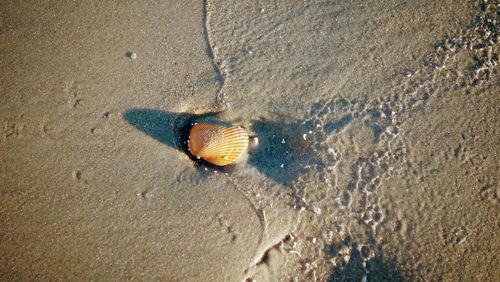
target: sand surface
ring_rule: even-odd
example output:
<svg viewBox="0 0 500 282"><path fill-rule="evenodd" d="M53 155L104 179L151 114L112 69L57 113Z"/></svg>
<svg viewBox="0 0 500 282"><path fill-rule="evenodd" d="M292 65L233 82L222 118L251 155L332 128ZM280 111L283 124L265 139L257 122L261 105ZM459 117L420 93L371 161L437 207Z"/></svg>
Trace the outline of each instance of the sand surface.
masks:
<svg viewBox="0 0 500 282"><path fill-rule="evenodd" d="M113 1L84 2L62 1L30 2L6 1L0 11L0 281L96 280L101 281L364 281L497 281L500 276L500 184L499 8L499 1L288 1L277 3L249 1L208 1L183 2ZM259 138L260 144L235 166L220 169L195 163L181 150L181 128L195 116L214 112L218 115L200 118L242 125Z"/></svg>

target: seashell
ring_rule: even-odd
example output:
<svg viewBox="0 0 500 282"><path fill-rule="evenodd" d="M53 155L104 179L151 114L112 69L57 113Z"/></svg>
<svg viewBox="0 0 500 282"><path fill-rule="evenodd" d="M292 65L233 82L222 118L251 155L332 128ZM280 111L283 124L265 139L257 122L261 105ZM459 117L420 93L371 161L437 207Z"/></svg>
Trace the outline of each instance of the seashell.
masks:
<svg viewBox="0 0 500 282"><path fill-rule="evenodd" d="M191 154L196 157L218 166L224 166L233 163L247 151L249 143L249 136L247 132L243 127L239 126L226 127L208 123L197 123L191 127L189 134L188 149Z"/></svg>

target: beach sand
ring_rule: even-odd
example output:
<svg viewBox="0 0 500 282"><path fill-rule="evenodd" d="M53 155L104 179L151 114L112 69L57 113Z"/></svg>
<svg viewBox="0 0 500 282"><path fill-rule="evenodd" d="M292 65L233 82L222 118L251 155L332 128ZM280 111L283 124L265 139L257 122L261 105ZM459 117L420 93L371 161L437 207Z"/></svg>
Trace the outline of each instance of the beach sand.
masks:
<svg viewBox="0 0 500 282"><path fill-rule="evenodd" d="M494 1L382 1L264 2L189 1L184 4L116 1L79 3L68 1L25 2L7 1L0 10L0 193L0 281L94 280L193 281L396 281L496 281L499 276L500 111L498 2ZM221 169L194 163L182 149L181 130L193 118L218 120L243 126L259 139L259 145L236 165Z"/></svg>

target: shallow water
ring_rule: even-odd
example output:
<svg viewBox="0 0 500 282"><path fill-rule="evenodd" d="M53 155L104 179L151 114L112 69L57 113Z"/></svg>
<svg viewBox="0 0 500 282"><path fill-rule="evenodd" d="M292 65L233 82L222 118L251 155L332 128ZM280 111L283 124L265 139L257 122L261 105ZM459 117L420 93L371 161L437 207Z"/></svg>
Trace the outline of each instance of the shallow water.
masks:
<svg viewBox="0 0 500 282"><path fill-rule="evenodd" d="M0 157L1 214L0 280L118 280L229 281L251 279L259 281L314 281L461 280L494 281L499 274L498 247L500 120L498 69L498 3L491 1L375 1L339 1L274 3L205 1L180 5L141 3L60 4L25 7L18 3L6 4L2 14L0 119L3 123ZM221 169L193 162L182 150L182 127L194 117L244 125L260 142L238 165ZM126 55L136 51L136 60Z"/></svg>
<svg viewBox="0 0 500 282"><path fill-rule="evenodd" d="M498 6L494 3L455 5L449 9L443 4L424 2L417 8L405 3L387 1L375 3L310 3L303 5L241 3L236 6L209 4L209 24L216 62L220 63L225 82L222 91L236 116L253 117L252 129L262 137L261 148L250 155L249 162L267 179L262 181L279 183L289 196L290 206L299 211L299 224L279 248L290 253L284 264L297 263L292 270L277 270L283 262L271 260L248 277L264 279L285 277L301 280L412 280L457 279L464 276L476 279L489 279L482 271L495 269L498 261L486 245L473 250L467 241L481 240L483 232L495 233L494 219L498 213L498 198L497 177L498 161L494 159L498 148L496 124L498 119L498 44ZM472 123L453 123L470 107L492 118L479 129L486 143L473 145L467 134ZM489 184L470 184L470 176L455 169L453 150L464 150L463 142L471 144L462 158L461 168L467 170L466 159L481 155L482 165L470 164L472 169L481 170ZM480 263L448 251L459 246L461 253L479 253L486 258ZM474 190L488 190L488 201L476 193L470 201L471 191L456 191L455 184ZM472 274L462 271L463 263L477 269ZM464 208L469 215L454 219L449 214L461 214ZM498 249L498 237L493 235L493 246ZM431 18L426 18L425 11L432 11ZM482 119L471 115L470 120ZM481 225L482 220L493 224Z"/></svg>

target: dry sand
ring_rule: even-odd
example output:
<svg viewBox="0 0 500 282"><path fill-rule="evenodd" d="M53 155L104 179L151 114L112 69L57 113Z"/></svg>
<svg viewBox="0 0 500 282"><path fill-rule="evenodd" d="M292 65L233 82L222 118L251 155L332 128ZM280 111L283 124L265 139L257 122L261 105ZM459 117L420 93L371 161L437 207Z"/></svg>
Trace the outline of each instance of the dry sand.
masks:
<svg viewBox="0 0 500 282"><path fill-rule="evenodd" d="M0 11L0 134L0 281L96 280L105 281L141 280L182 281L380 281L394 280L497 281L499 276L500 91L498 75L499 4L495 1L382 1L266 2L192 1L184 4L116 1L76 2L4 2ZM193 116L223 110L219 115L210 118L243 125L260 138L260 145L238 164L223 170L196 164L179 147L180 128Z"/></svg>

